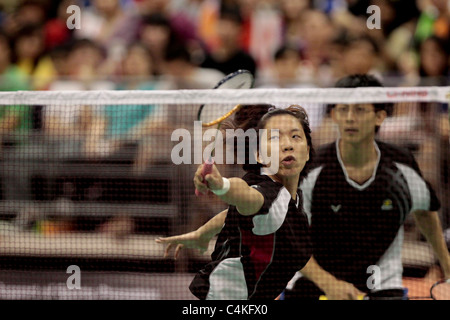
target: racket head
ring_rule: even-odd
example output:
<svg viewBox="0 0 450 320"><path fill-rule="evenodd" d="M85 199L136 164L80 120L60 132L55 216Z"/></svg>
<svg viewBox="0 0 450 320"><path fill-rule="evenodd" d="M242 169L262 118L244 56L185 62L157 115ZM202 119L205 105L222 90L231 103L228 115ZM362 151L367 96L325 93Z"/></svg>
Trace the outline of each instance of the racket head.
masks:
<svg viewBox="0 0 450 320"><path fill-rule="evenodd" d="M434 300L450 300L450 279L445 279L447 280L441 280L437 282L431 287L430 292L431 298Z"/></svg>
<svg viewBox="0 0 450 320"><path fill-rule="evenodd" d="M203 104L199 109L197 116L198 120L202 122L202 127L208 127L216 125L229 118L239 110L241 106L239 105L230 105L226 103L222 104ZM239 70L228 75L216 84L215 89L249 89L253 87L254 81L254 76L247 70Z"/></svg>

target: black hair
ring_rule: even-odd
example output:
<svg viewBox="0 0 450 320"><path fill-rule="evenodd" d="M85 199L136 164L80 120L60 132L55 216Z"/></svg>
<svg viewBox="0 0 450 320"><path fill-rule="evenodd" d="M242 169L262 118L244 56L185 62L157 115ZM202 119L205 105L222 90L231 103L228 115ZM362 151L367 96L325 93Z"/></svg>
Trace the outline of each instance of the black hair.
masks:
<svg viewBox="0 0 450 320"><path fill-rule="evenodd" d="M450 47L449 42L435 35L432 35L427 38L423 40L419 47L419 52L423 47L424 43L428 42L432 42L437 45L438 48L441 54L442 53L445 57L447 62L450 55ZM448 75L450 67L448 63L446 63L441 71L441 76L445 81ZM424 68L422 62L419 67L419 75L422 77L428 77L428 76ZM446 85L446 81L441 85ZM440 84L435 84L438 85Z"/></svg>
<svg viewBox="0 0 450 320"><path fill-rule="evenodd" d="M355 45L357 45L364 42L368 44L372 47L372 49L375 54L379 54L380 53L380 49L378 44L372 37L366 36L358 36L356 37L347 37L347 39L343 43L345 47L350 48Z"/></svg>
<svg viewBox="0 0 450 320"><path fill-rule="evenodd" d="M219 11L219 15L220 19L224 19L233 21L239 24L243 24L243 18L241 13L241 9L239 5L239 4L231 2L225 2L227 1L221 3Z"/></svg>
<svg viewBox="0 0 450 320"><path fill-rule="evenodd" d="M367 74L352 74L354 75L349 75L339 79L335 84L336 89L337 88L347 88L368 87L383 87L383 85L375 76Z"/></svg>
<svg viewBox="0 0 450 320"><path fill-rule="evenodd" d="M104 59L107 55L106 49L96 42L88 38L81 38L79 39L75 39L68 44L69 48L69 54L75 51L80 49L89 48L97 51Z"/></svg>
<svg viewBox="0 0 450 320"><path fill-rule="evenodd" d="M221 130L232 129L236 130L241 129L245 132L250 129L256 129L260 120L270 109L275 108L272 104L258 104L256 105L242 105L240 109L235 114L233 119L228 119L223 122L221 126ZM242 167L244 171L260 174L261 164L255 163L253 155L255 150L252 147L258 146L258 141L254 141L249 138L246 138L244 159L239 159L239 153L237 141L237 137L233 137L232 140L224 135L225 144L227 148L232 148L234 151L234 163L244 162Z"/></svg>
<svg viewBox="0 0 450 320"><path fill-rule="evenodd" d="M1 29L0 30L0 41L4 42L8 47L12 50L13 43L10 36L5 32Z"/></svg>
<svg viewBox="0 0 450 320"><path fill-rule="evenodd" d="M280 46L275 52L273 56L274 60L279 60L283 58L285 54L291 51L296 53L298 55L299 59L302 59L302 53L300 49L296 46L288 44L283 44L285 45Z"/></svg>
<svg viewBox="0 0 450 320"><path fill-rule="evenodd" d="M164 27L171 28L171 25L169 20L165 15L158 13L153 13L143 17L142 21L143 25L159 26Z"/></svg>
<svg viewBox="0 0 450 320"><path fill-rule="evenodd" d="M312 142L310 125L306 111L301 107L297 105L293 105L287 108L277 108L270 104L261 104L257 105L244 105L236 114L233 120L228 120L222 124L222 130L228 128L237 129L241 129L245 132L249 129L255 129L257 134L256 141L251 140L250 136L245 143L245 158L243 162L242 169L247 172L251 172L256 174L260 174L263 165L257 162L254 158L255 151L259 150L259 130L264 129L267 123L272 117L280 115L290 115L298 119L301 124L305 134L310 151L309 160L300 174L300 180L308 174L309 164L312 160L314 155L314 150ZM235 159L237 164L238 154L237 145L236 141L237 137L233 137L233 141L226 138L226 145L228 148L232 146L234 150Z"/></svg>
<svg viewBox="0 0 450 320"><path fill-rule="evenodd" d="M347 88L370 87L384 87L382 83L374 76L369 74L352 74L354 75L349 75L342 78L338 80L335 84L335 88ZM374 108L376 112L384 110L386 112L387 116L391 116L393 112L393 104L388 102L384 103L373 103ZM329 112L337 105L333 104L327 106L327 111ZM379 132L379 126L376 126L375 132Z"/></svg>
<svg viewBox="0 0 450 320"><path fill-rule="evenodd" d="M176 41L174 42L169 44L165 53L165 59L168 63L169 62L176 60L180 60L191 63L191 60L192 62L190 53L187 48L185 44L180 41Z"/></svg>

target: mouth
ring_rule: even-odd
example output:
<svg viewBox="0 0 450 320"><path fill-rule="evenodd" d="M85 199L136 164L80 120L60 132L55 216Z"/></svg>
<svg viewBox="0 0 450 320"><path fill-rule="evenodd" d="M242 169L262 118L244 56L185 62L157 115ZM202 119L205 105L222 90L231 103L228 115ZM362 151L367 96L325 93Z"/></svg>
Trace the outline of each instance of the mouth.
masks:
<svg viewBox="0 0 450 320"><path fill-rule="evenodd" d="M296 161L295 157L291 156L288 156L286 157L280 162L284 164L282 165L287 165L287 166L292 164Z"/></svg>
<svg viewBox="0 0 450 320"><path fill-rule="evenodd" d="M358 129L354 128L347 128L343 131L345 131L345 133L354 134L358 132Z"/></svg>

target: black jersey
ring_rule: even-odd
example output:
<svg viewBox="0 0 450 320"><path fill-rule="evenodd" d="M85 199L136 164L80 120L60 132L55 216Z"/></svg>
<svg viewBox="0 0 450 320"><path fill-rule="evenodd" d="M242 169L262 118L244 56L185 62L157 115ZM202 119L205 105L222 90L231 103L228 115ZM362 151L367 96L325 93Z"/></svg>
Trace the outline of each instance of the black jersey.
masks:
<svg viewBox="0 0 450 320"><path fill-rule="evenodd" d="M261 192L264 197L264 203L261 209L257 214L250 216L244 216L238 213L236 207L230 205L224 226L218 237L212 257L212 261L203 268L195 277L190 286L191 292L200 299L225 300L236 299L275 299L284 289L286 285L293 275L305 265L311 256L311 246L309 236L309 228L307 218L302 209L302 201L301 192L294 201L290 194L282 184L275 182L268 176L249 173L242 177L250 186Z"/></svg>
<svg viewBox="0 0 450 320"><path fill-rule="evenodd" d="M343 165L337 141L320 149L313 168L301 185L305 209L311 224L311 235L314 251L314 256L320 265L338 278L352 283L360 290L366 292L378 289L398 289L402 287L402 273L401 250L403 239L403 223L410 212L419 209L434 211L439 209L440 204L432 188L423 178L416 162L411 154L405 150L376 140L375 145L378 155L378 163L370 179L360 186L349 178ZM372 266L379 268L379 283L368 284L367 280L375 269L368 269ZM300 287L295 291L302 291Z"/></svg>

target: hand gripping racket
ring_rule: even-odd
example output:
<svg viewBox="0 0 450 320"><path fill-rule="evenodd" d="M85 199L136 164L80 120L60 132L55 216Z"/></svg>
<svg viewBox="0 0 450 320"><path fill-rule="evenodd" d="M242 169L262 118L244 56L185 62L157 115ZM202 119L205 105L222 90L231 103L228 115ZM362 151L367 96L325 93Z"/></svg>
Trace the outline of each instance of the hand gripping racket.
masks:
<svg viewBox="0 0 450 320"><path fill-rule="evenodd" d="M201 106L198 112L198 120L202 122L202 127L210 127L217 126L217 132L219 132L221 123L232 116L241 108L240 104L233 106L225 103L220 105L216 104L205 104ZM254 81L253 75L248 70L239 70L232 73L223 78L213 89L249 89L253 87ZM216 135L210 157L205 162L201 173L203 180L206 175L211 173L214 162L212 154L215 148L215 144L217 139L217 135ZM194 193L198 196L202 194L197 189Z"/></svg>

